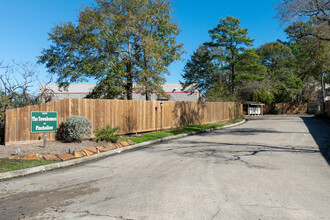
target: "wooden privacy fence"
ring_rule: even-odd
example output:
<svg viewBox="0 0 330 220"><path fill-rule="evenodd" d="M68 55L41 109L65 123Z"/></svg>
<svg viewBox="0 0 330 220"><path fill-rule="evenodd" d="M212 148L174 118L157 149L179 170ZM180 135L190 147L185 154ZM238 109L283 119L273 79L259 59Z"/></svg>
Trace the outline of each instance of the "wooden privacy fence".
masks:
<svg viewBox="0 0 330 220"><path fill-rule="evenodd" d="M280 108L282 112L280 113L283 114L295 114L300 113L298 114L307 113L307 107L308 103L275 103L273 104L265 104L264 109L264 114L274 114L275 111L275 107Z"/></svg>
<svg viewBox="0 0 330 220"><path fill-rule="evenodd" d="M115 127L119 126L123 133L133 133L160 130L161 122L161 112L160 101L146 101L124 100L84 99L68 99L41 104L14 109L10 109L6 111L5 133L5 144L11 144L17 142L35 141L44 134L48 134L50 140L55 140L55 133L31 133L30 116L31 111L58 111L58 126L69 116L74 115L85 116L91 120L93 124L93 130L105 127L108 125ZM164 101L162 109L162 124L164 129L173 128L187 125L198 124L205 124L227 120L234 117L234 109L236 109L237 116L242 115L242 106L238 104L234 107L235 103L205 102L207 103L197 102L184 102Z"/></svg>

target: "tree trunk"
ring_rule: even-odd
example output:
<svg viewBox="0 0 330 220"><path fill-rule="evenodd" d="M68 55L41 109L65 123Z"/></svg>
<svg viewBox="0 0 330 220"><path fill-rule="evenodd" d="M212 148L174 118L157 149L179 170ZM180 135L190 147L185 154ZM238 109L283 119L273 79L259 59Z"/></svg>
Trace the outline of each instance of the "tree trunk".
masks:
<svg viewBox="0 0 330 220"><path fill-rule="evenodd" d="M324 77L322 73L321 76L321 83L322 99L322 112L325 117L325 101L326 95L325 90Z"/></svg>
<svg viewBox="0 0 330 220"><path fill-rule="evenodd" d="M234 96L235 88L235 83L234 85L235 81L234 83L235 79L235 74L234 70L234 66L233 63L231 69L232 69L231 73L232 71L232 93Z"/></svg>
<svg viewBox="0 0 330 220"><path fill-rule="evenodd" d="M132 100L133 98L132 99L133 87L133 77L131 72L131 68L128 68L129 72L127 78L127 83L126 87L127 95L127 100Z"/></svg>
<svg viewBox="0 0 330 220"><path fill-rule="evenodd" d="M145 84L146 82L145 90L146 100L151 100L151 93L150 95L148 85L149 81L149 76L148 76L149 74L145 77ZM147 55L147 53L145 49L144 50L144 66L146 73L149 73L148 67L148 61L146 53Z"/></svg>
<svg viewBox="0 0 330 220"><path fill-rule="evenodd" d="M146 97L146 100L151 100L151 94L148 92L145 93Z"/></svg>
<svg viewBox="0 0 330 220"><path fill-rule="evenodd" d="M149 80L147 76L145 80L146 80L145 92L146 100L151 100L151 93L149 92L149 88L148 84L149 86L148 82L149 84Z"/></svg>
<svg viewBox="0 0 330 220"><path fill-rule="evenodd" d="M132 100L132 86L133 88L132 84L133 83L127 83L127 100Z"/></svg>
<svg viewBox="0 0 330 220"><path fill-rule="evenodd" d="M231 66L231 72L232 76L231 74L232 82L232 94L234 97L235 87L235 83L234 85L235 81L235 75L234 62L233 64L234 60L235 56L234 57L234 52L233 45L231 45L232 50L231 48L230 52L231 50L231 63L232 61Z"/></svg>
<svg viewBox="0 0 330 220"><path fill-rule="evenodd" d="M127 96L127 100L132 100L133 84L133 77L132 70L133 66L131 54L131 49L130 40L128 36L128 62L126 63L127 71L127 82L126 86Z"/></svg>

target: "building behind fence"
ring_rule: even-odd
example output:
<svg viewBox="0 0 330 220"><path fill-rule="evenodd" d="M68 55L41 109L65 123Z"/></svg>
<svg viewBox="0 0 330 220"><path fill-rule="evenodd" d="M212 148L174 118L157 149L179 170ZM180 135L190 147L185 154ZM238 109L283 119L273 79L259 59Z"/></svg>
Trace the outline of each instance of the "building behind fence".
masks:
<svg viewBox="0 0 330 220"><path fill-rule="evenodd" d="M87 116L93 123L93 129L103 128L107 125L114 127L119 126L123 133L134 133L161 130L161 111L162 111L162 127L166 129L195 124L204 124L228 120L234 117L234 110L237 117L242 114L242 105L233 103L207 102L186 102L164 101L162 109L159 101L115 100L91 99L68 99L9 110L6 111L5 134L5 144L19 143L37 140L45 133L31 133L30 120L31 111L54 111L58 112L58 126L69 116L74 115ZM55 140L55 133L46 133L50 140Z"/></svg>
<svg viewBox="0 0 330 220"><path fill-rule="evenodd" d="M62 88L60 89L58 84L39 84L39 94L40 100L43 104L47 100L52 101L56 101L66 99L80 99L84 98L89 94L90 94L97 84L70 84L66 89ZM192 86L184 89L183 88L181 83L166 83L162 86L164 91L168 96L168 101L199 101L203 100L202 94L198 90L194 90ZM142 93L133 92L132 97L133 100L144 100L146 99L145 95L141 94ZM158 98L157 93L151 93L151 100L157 100ZM135 92L136 85L134 82L133 87Z"/></svg>

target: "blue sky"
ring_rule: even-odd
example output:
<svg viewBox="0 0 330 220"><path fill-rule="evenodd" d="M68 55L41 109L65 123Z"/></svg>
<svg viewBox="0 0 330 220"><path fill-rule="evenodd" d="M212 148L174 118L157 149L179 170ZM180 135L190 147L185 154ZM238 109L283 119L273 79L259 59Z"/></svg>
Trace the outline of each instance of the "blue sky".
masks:
<svg viewBox="0 0 330 220"><path fill-rule="evenodd" d="M208 30L214 28L219 23L220 19L229 15L241 18L241 27L247 27L249 31L249 36L255 40L254 45L257 47L265 43L275 41L278 39L285 40L286 38L283 29L280 25L279 20L275 18L276 12L273 6L280 0L225 0L207 0L203 1L199 0L174 0L175 10L173 14L182 31L179 36L178 41L184 43L184 47L187 53L183 55L184 61L177 62L173 64L169 68L171 75L166 78L168 82L178 82L181 78L182 70L187 60L196 48L204 42L209 40ZM59 22L76 21L78 13L83 3L90 5L94 3L94 0L0 0L0 60L9 61L13 59L20 62L36 62L36 57L40 55L43 48L48 48L50 44L47 33ZM40 72L45 75L46 69L41 67Z"/></svg>

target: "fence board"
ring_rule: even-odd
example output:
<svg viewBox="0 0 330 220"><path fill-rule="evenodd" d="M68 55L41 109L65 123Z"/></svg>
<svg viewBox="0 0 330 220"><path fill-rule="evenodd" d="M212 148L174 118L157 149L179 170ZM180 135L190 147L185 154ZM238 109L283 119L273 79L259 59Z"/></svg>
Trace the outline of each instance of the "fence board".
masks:
<svg viewBox="0 0 330 220"><path fill-rule="evenodd" d="M31 134L30 129L30 111L58 111L58 126L70 115L80 115L85 116L91 120L93 124L93 130L104 127L109 124L113 127L119 126L123 133L136 133L140 132L160 130L161 126L161 114L160 101L139 101L117 100L68 99L58 101L15 109L10 109L6 111L5 139L6 144L17 142L38 141L38 137L44 134L40 133ZM212 123L230 119L234 113L234 103L211 103L163 101L163 129L172 128L188 125ZM47 133L50 140L55 140L55 133ZM239 109L237 110L238 114L242 112L242 105L237 105Z"/></svg>
<svg viewBox="0 0 330 220"><path fill-rule="evenodd" d="M274 114L275 112L275 108L280 108L281 110L281 114L295 114L299 113L299 114L303 113L307 113L307 103L276 103L272 104L266 104L264 107L264 114Z"/></svg>

